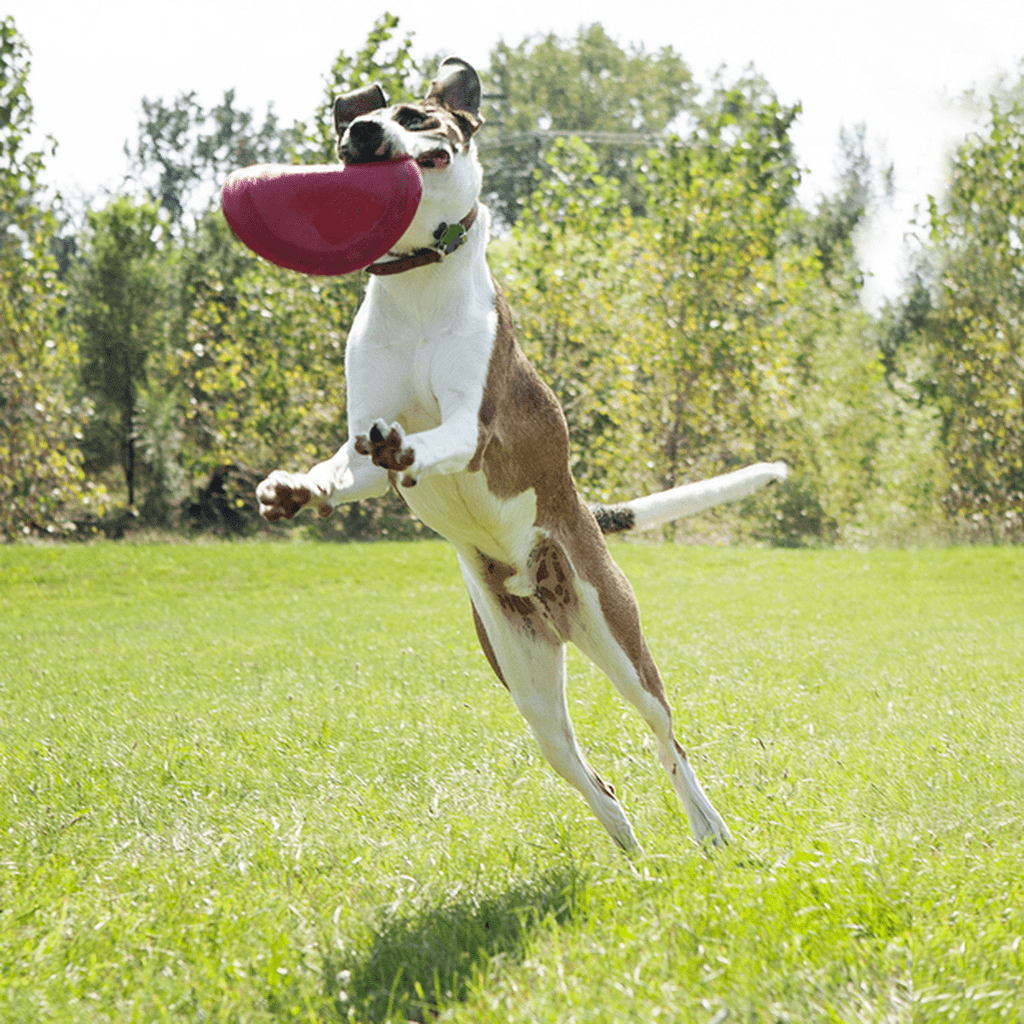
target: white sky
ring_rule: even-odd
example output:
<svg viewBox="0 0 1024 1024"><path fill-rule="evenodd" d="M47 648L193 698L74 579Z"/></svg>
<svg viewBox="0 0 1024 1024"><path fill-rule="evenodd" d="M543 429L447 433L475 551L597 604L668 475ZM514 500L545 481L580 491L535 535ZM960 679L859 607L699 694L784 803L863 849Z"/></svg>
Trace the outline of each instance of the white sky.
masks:
<svg viewBox="0 0 1024 1024"><path fill-rule="evenodd" d="M684 57L702 86L722 64L734 75L752 63L768 80L784 103L803 102L803 113L792 133L805 175L804 200L833 187L839 127L866 123L871 155L895 163L897 195L892 208L876 217L864 250L873 294L897 295L902 271L902 240L915 207L942 189L944 155L970 126L947 103L969 87L986 88L1000 71L1015 76L1024 52L1024 0L675 0L529 0L426 3L422 0L382 0L379 6L342 0L181 0L174 4L132 0L6 0L0 12L13 15L34 56L29 84L39 134L56 137L60 150L49 163L48 181L74 198L117 185L125 166L123 144L134 139L142 97L171 99L180 92L195 90L205 106L218 101L227 87L236 89L236 104L263 114L269 101L283 122L309 118L322 95L323 77L339 51L360 48L377 16L386 10L401 16L400 30L413 30L415 54L454 53L482 68L497 40L517 44L526 36L551 31L570 37L582 23L600 22L620 44L638 43L651 52L669 44Z"/></svg>

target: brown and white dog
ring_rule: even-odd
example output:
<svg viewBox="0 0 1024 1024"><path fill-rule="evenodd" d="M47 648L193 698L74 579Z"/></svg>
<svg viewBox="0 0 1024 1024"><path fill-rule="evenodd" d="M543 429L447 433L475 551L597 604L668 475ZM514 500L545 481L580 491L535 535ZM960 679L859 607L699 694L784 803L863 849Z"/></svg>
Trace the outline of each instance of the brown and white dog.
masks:
<svg viewBox="0 0 1024 1024"><path fill-rule="evenodd" d="M632 589L608 552L601 530L644 529L750 493L787 473L783 463L762 464L613 507L592 509L579 495L570 472L567 425L556 398L528 362L515 339L510 311L485 262L490 216L479 200L482 173L472 138L481 123L479 78L466 62L449 57L421 103L390 106L376 86L337 98L335 109L340 158L348 164L413 157L422 168L423 195L414 220L394 249L376 265L348 339L346 361L350 437L335 456L304 473L272 472L257 488L262 516L274 522L310 504L325 516L338 504L380 495L393 485L417 517L455 545L483 651L555 770L579 790L614 841L627 850L638 849L637 837L613 791L587 763L577 744L565 700L565 644L571 640L605 672L623 696L636 707L657 738L659 758L685 808L697 841L729 842L729 830L703 791L674 732L663 681L647 647Z"/></svg>

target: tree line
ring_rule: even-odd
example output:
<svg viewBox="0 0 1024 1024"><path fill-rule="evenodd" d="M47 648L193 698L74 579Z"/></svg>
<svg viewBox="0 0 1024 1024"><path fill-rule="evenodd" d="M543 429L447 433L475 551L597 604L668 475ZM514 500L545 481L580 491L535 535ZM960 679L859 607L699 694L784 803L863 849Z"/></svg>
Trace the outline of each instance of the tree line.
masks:
<svg viewBox="0 0 1024 1024"><path fill-rule="evenodd" d="M797 198L801 169L789 135L800 108L781 104L768 82L751 72L699 88L679 53L622 47L595 24L567 40L550 36L496 47L484 72L487 123L480 137L488 200L501 228L491 261L511 301L522 343L562 402L571 428L574 475L587 496L611 501L720 472L759 458L784 458L795 471L787 484L686 528L780 544L898 542L945 537L1019 539L1024 531L1024 354L1021 347L1024 276L1024 82L1006 82L988 98L986 123L955 152L946 196L930 198L914 271L900 298L874 314L863 309L855 233L890 185L891 169L872 166L861 129L840 132L842 168L836 191L808 210ZM270 108L262 119L237 106L233 91L208 110L191 94L143 102L137 138L126 146L126 183L119 193L91 206L76 229L40 185L48 151L30 151L29 50L10 17L0 28L0 536L119 534L129 526L245 533L258 529L252 487L272 467L305 465L333 451L345 434L344 345L364 277L311 278L268 265L235 241L218 210L218 188L231 169L259 162L323 163L332 159L331 95L379 80L394 100L419 95L438 58L417 58L394 16L384 15L356 54L341 53L326 74L323 100L306 123L280 124ZM419 529L394 496L341 509L330 520L300 527L336 537L414 535Z"/></svg>

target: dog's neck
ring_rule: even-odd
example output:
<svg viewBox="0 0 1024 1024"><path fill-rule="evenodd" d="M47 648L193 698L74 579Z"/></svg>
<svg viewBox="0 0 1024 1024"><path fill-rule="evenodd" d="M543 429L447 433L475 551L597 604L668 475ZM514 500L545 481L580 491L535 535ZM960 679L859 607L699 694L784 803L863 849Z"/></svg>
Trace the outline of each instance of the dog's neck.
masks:
<svg viewBox="0 0 1024 1024"><path fill-rule="evenodd" d="M478 205L475 205L468 215L455 224L441 223L434 233L434 242L431 246L419 248L409 253L403 254L390 252L386 255L392 258L377 262L366 268L369 274L380 276L389 276L413 270L431 264L440 262L460 248L466 241L470 230L477 219Z"/></svg>

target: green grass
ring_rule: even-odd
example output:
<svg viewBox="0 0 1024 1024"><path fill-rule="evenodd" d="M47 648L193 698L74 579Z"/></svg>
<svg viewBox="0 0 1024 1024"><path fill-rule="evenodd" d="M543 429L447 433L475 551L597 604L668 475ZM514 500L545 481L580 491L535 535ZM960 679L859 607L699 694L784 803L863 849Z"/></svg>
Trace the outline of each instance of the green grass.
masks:
<svg viewBox="0 0 1024 1024"><path fill-rule="evenodd" d="M633 861L617 852L576 794L550 772L478 649L452 551L440 543L375 545L253 544L0 548L0 1021L23 1022L437 1020L551 1022L1024 1021L1024 549L855 553L614 546L640 597L651 645L672 690L680 737L738 841L710 857L696 850L644 726L586 662L571 658L571 702L580 740L599 772L617 787L647 853Z"/></svg>

